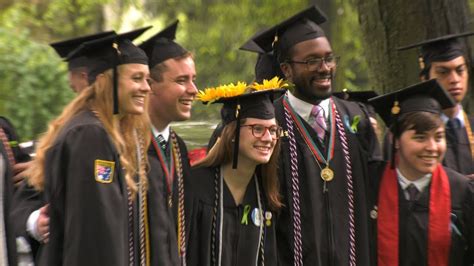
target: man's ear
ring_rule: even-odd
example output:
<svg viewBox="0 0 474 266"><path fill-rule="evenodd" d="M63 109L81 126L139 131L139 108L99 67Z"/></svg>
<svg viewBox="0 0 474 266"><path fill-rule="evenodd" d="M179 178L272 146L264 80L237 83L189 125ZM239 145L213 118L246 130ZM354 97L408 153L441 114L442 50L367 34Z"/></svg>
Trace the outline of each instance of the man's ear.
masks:
<svg viewBox="0 0 474 266"><path fill-rule="evenodd" d="M290 81L292 81L292 71L290 66L289 63L281 63L280 66L280 68L282 72L285 76L286 79Z"/></svg>

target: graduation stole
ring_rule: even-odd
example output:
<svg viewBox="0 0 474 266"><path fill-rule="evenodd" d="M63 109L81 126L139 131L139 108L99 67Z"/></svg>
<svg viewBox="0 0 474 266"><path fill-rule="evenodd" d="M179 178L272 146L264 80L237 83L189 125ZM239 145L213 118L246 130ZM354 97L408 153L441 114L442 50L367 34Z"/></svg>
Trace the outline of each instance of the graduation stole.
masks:
<svg viewBox="0 0 474 266"><path fill-rule="evenodd" d="M428 242L427 246L428 252L428 257L427 261L429 266L439 266L448 264L450 246L451 242L451 234L449 228L450 224L451 202L449 180L441 164L438 164L437 168L433 171L430 189L429 214L428 223ZM385 168L381 182L378 201L379 203L378 222L377 220L378 262L378 266L391 265L399 265L399 203L398 180L396 170L391 168L389 164Z"/></svg>
<svg viewBox="0 0 474 266"><path fill-rule="evenodd" d="M172 144L171 148L170 146L171 152L170 158L167 158L165 151L163 151L154 135L153 136L153 132L151 135L152 143L158 157L165 176L167 186L168 198L168 205L171 209L172 205L173 181L174 181L175 163L174 157L175 149Z"/></svg>

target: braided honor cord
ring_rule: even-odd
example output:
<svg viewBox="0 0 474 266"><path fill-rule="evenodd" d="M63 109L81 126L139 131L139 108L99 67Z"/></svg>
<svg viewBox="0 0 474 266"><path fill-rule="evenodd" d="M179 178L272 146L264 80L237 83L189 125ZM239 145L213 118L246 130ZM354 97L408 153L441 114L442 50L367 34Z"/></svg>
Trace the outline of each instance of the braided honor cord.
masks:
<svg viewBox="0 0 474 266"><path fill-rule="evenodd" d="M212 260L212 265L221 265L222 255L222 233L223 211L223 186L222 169L216 167L215 180L215 197L213 213L212 228L211 250ZM217 228L219 231L219 239L217 244L216 240ZM217 262L216 259L216 244L218 247ZM217 223L217 218L219 215L219 228L218 229Z"/></svg>
<svg viewBox="0 0 474 266"><path fill-rule="evenodd" d="M292 207L293 228L294 252L294 266L303 266L302 255L302 242L301 229L300 206L299 184L298 165L297 150L295 137L294 135L293 122L289 113L286 107L284 107L286 124L288 133L289 144L290 152L291 178L292 200L293 200Z"/></svg>
<svg viewBox="0 0 474 266"><path fill-rule="evenodd" d="M140 258L140 265L145 266L149 265L149 252L148 229L148 219L147 206L146 187L144 183L140 180L140 174L145 172L144 165L145 158L144 149L144 136L138 136L136 129L134 135L136 141L137 153L137 166L139 178L138 186L139 214L139 236Z"/></svg>
<svg viewBox="0 0 474 266"><path fill-rule="evenodd" d="M216 228L217 218L218 198L218 187L219 177L218 179L219 173L219 168L216 168L214 183L215 197L213 212L212 224L211 247L212 265L216 266L216 256L215 252L216 240Z"/></svg>
<svg viewBox="0 0 474 266"><path fill-rule="evenodd" d="M255 265L257 266L258 264L259 252L261 255L261 266L264 266L264 225L265 227L263 208L261 198L260 190L257 175L254 175L255 184L257 193L258 210L260 215L261 215L261 222L259 228L259 240L256 257L255 261Z"/></svg>
<svg viewBox="0 0 474 266"><path fill-rule="evenodd" d="M176 172L178 180L177 179L178 185L178 233L179 253L181 261L181 266L186 266L186 247L185 224L184 201L184 191L183 168L181 158L181 152L177 141L176 134L172 130L171 135L172 143L173 147L172 151L176 165Z"/></svg>
<svg viewBox="0 0 474 266"><path fill-rule="evenodd" d="M354 201L353 184L352 169L350 157L349 152L349 147L346 135L345 134L344 128L338 112L335 107L336 121L337 128L340 136L342 148L344 156L346 167L346 172L348 191L348 196L349 218L349 266L356 266L356 258L355 235Z"/></svg>
<svg viewBox="0 0 474 266"><path fill-rule="evenodd" d="M129 265L132 266L134 265L134 253L135 255L134 246L134 231L133 210L133 202L132 195L130 190L127 185L128 210L128 215L129 243Z"/></svg>

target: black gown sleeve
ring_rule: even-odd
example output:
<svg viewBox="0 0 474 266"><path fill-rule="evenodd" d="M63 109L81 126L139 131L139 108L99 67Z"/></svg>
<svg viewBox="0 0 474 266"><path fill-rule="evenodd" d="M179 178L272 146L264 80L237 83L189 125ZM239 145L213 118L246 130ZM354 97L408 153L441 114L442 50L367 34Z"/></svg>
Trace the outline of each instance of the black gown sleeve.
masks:
<svg viewBox="0 0 474 266"><path fill-rule="evenodd" d="M16 235L24 237L30 245L32 252L33 257L36 257L36 253L39 247L40 243L30 235L27 231L27 221L31 214L45 205L45 202L43 198L43 193L35 189L26 182L22 182L21 186L15 191L13 196L11 218L15 221L13 230L14 230Z"/></svg>
<svg viewBox="0 0 474 266"><path fill-rule="evenodd" d="M78 265L115 265L119 266L126 265L128 260L127 235L127 196L119 162L118 155L115 151L104 129L98 125L86 125L73 128L66 133L48 152L45 165L46 189L47 196L50 203L50 241L46 246L46 261L42 261L42 265ZM110 163L113 167L109 182L100 182L96 175L97 167L97 160Z"/></svg>
<svg viewBox="0 0 474 266"><path fill-rule="evenodd" d="M468 186L468 195L466 200L465 200L463 208L465 213L465 222L464 220L466 231L467 239L467 248L466 255L467 253L466 264L469 265L474 265L474 179L470 179Z"/></svg>

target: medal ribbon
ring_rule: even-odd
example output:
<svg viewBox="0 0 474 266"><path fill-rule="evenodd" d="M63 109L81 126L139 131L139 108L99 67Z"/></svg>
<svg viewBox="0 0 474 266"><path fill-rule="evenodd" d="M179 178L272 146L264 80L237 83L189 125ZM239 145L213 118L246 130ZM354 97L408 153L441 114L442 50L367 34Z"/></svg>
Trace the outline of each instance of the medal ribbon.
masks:
<svg viewBox="0 0 474 266"><path fill-rule="evenodd" d="M171 196L173 183L175 167L174 156L174 147L172 146L170 147L172 153L169 159L169 161L166 157L165 153L158 144L158 142L152 133L152 143L157 154L161 165L165 175L167 185L168 195Z"/></svg>
<svg viewBox="0 0 474 266"><path fill-rule="evenodd" d="M467 114L463 111L465 126L469 142L470 146L471 154L471 159L474 160L474 137L472 131L472 130Z"/></svg>
<svg viewBox="0 0 474 266"><path fill-rule="evenodd" d="M288 102L286 94L283 99L283 104L290 114L295 122L298 130L303 137L304 140L316 160L327 165L328 166L334 154L335 140L335 133L336 133L334 120L335 114L335 109L334 102L330 99L329 123L331 127L329 142L329 147L326 159L323 154L318 148L314 142L306 128L303 123L301 118L291 106Z"/></svg>

